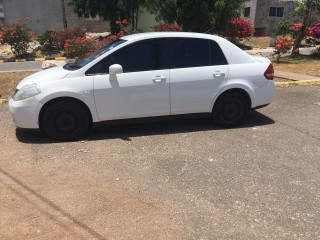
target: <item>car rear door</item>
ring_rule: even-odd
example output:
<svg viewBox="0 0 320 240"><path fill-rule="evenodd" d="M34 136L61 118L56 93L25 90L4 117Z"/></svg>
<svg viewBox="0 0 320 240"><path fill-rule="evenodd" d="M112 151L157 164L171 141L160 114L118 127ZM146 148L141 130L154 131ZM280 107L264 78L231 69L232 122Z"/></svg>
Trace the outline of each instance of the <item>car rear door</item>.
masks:
<svg viewBox="0 0 320 240"><path fill-rule="evenodd" d="M226 81L228 77L228 71L229 67L222 51L218 44L212 40L196 38L174 38L172 44L173 50L171 59L170 84L171 114L184 114L210 112L211 110L211 105L216 94L226 85Z"/></svg>

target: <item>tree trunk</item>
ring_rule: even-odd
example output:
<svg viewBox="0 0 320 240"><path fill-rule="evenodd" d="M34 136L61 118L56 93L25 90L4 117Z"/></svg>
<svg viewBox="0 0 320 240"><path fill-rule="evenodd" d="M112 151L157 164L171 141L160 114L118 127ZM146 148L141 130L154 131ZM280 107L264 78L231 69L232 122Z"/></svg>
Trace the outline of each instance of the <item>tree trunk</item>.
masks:
<svg viewBox="0 0 320 240"><path fill-rule="evenodd" d="M296 56L298 53L295 52L295 49L299 48L301 43L305 36L306 30L308 26L308 22L311 9L309 8L311 7L306 7L306 9L304 13L303 21L302 26L299 32L298 33L294 43L293 48L291 55L292 56Z"/></svg>

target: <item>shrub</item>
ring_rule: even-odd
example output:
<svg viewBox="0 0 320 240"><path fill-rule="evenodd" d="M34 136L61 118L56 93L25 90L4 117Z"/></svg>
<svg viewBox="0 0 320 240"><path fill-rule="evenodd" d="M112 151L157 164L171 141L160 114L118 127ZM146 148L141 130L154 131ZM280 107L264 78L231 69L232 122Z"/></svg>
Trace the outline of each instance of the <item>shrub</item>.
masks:
<svg viewBox="0 0 320 240"><path fill-rule="evenodd" d="M85 37L85 32L84 32L80 30L76 30L66 29L67 30L59 31L47 31L45 32L37 38L41 46L41 51L44 53L50 54L57 53L63 50L65 50L64 47L67 40L70 40L75 39L80 37L81 38Z"/></svg>
<svg viewBox="0 0 320 240"><path fill-rule="evenodd" d="M274 36L283 36L291 34L291 32L290 28L292 25L291 23L287 22L279 22L275 28L274 28L273 32Z"/></svg>
<svg viewBox="0 0 320 240"><path fill-rule="evenodd" d="M312 36L319 39L320 37L320 22L315 24L314 25L312 28Z"/></svg>
<svg viewBox="0 0 320 240"><path fill-rule="evenodd" d="M228 37L230 41L236 44L240 44L238 43L243 39L247 39L251 37L254 32L251 22L240 18L236 18L231 20L231 26L228 31L227 29L226 36L227 37Z"/></svg>
<svg viewBox="0 0 320 240"><path fill-rule="evenodd" d="M182 31L182 27L177 24L170 23L166 22L167 23L160 23L156 25L153 26L154 31L157 32L169 32Z"/></svg>
<svg viewBox="0 0 320 240"><path fill-rule="evenodd" d="M74 58L83 58L96 50L99 46L99 42L87 37L77 37L79 38L71 39L67 40L64 46L64 47L67 57Z"/></svg>
<svg viewBox="0 0 320 240"><path fill-rule="evenodd" d="M47 54L57 53L63 50L63 46L61 42L61 32L55 31L47 31L42 34L43 35L38 36L38 38L37 39L41 46L40 48L43 53L49 53Z"/></svg>
<svg viewBox="0 0 320 240"><path fill-rule="evenodd" d="M275 46L274 55L276 55L277 62L279 62L280 58L281 55L290 51L294 43L294 39L290 37L280 37L275 40ZM295 49L295 52L299 51L299 49Z"/></svg>
<svg viewBox="0 0 320 240"><path fill-rule="evenodd" d="M106 38L101 41L96 41L90 38L84 36L83 32L75 30L67 30L63 31L61 41L62 43L66 39L64 46L64 49L66 53L67 57L74 58L83 58L87 56L99 48L112 42L121 37L125 35L130 34L130 32L127 27L129 23L125 18L121 21L116 21L116 23L119 27L119 32L114 35L110 35ZM71 37L75 35L75 38Z"/></svg>
<svg viewBox="0 0 320 240"><path fill-rule="evenodd" d="M84 31L77 29L66 29L60 32L59 31L60 39L60 44L62 49L64 49L65 43L68 41L66 40L70 40L78 38L82 38L86 37L86 35Z"/></svg>
<svg viewBox="0 0 320 240"><path fill-rule="evenodd" d="M128 23L127 19L123 19L122 21L117 21L115 22L118 27L119 31L118 33L111 35L109 35L106 39L105 44L108 44L126 35L131 34L131 33L128 29L129 21Z"/></svg>
<svg viewBox="0 0 320 240"><path fill-rule="evenodd" d="M300 21L299 23L294 24L289 27L291 28L289 28L293 37L296 38L303 25ZM305 37L312 36L312 28L308 27L305 32Z"/></svg>
<svg viewBox="0 0 320 240"><path fill-rule="evenodd" d="M29 43L32 42L35 36L33 32L28 28L27 29L26 23L31 20L28 19L30 18L26 18L22 21L18 20L13 24L9 26L6 26L1 29L0 36L0 43L2 44L6 44L10 45L14 55L17 57L22 57L27 55L27 51L29 47Z"/></svg>

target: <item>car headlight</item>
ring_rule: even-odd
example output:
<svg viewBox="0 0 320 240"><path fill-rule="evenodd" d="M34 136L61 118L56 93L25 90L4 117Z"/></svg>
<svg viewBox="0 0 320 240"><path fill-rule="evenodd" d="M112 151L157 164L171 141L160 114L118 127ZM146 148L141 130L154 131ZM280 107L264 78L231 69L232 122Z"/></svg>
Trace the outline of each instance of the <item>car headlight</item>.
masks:
<svg viewBox="0 0 320 240"><path fill-rule="evenodd" d="M26 85L24 86L20 89L16 91L12 98L13 98L14 101L18 101L26 99L34 96L41 93L41 92L37 85L35 84L29 84L31 85Z"/></svg>

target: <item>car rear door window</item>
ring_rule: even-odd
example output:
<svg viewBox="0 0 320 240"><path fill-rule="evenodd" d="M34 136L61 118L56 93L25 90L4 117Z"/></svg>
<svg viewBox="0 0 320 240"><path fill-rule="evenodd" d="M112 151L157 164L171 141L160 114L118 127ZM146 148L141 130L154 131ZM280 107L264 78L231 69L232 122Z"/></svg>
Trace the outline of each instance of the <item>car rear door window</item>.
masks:
<svg viewBox="0 0 320 240"><path fill-rule="evenodd" d="M209 40L210 42L210 65L227 65L228 63L219 45L215 41Z"/></svg>
<svg viewBox="0 0 320 240"><path fill-rule="evenodd" d="M210 60L209 41L205 39L191 38L175 38L173 42L173 51L172 68L187 68L191 67L210 66Z"/></svg>

